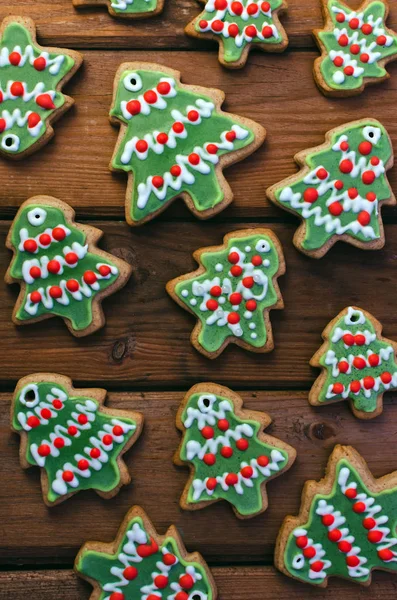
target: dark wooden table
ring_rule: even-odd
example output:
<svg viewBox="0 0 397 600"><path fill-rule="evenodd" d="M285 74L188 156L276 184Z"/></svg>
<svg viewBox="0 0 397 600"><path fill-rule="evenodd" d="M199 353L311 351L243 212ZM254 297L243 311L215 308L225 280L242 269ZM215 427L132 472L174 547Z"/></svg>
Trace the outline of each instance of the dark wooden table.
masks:
<svg viewBox="0 0 397 600"><path fill-rule="evenodd" d="M200 550L212 568L222 600L396 599L397 580L378 572L370 589L333 579L326 591L299 584L278 573L272 566L275 539L284 515L298 511L302 486L306 478L321 478L331 450L336 443L351 443L367 460L376 477L396 469L397 394L386 394L383 415L371 422L358 422L344 404L316 410L308 405L307 394L316 374L307 363L319 345L322 328L345 306L354 303L372 312L384 325L384 335L397 341L396 298L397 238L397 209L384 210L386 245L383 251L365 252L339 243L319 262L300 255L291 244L297 221L268 203L265 188L295 171L293 156L297 151L322 143L325 131L359 117L378 117L388 129L397 149L397 64L388 67L393 78L356 99L327 100L316 89L312 75L313 59L318 55L311 38L311 28L321 26L320 0L289 0L290 8L285 24L290 38L290 49L280 57L253 52L244 71L226 71L217 62L217 46L186 38L182 28L200 10L194 0L167 0L163 16L135 23L113 20L103 8L74 11L71 0L18 0L1 0L1 17L17 12L35 19L40 43L83 50L84 66L65 89L77 103L56 125L56 137L44 149L21 163L0 162L0 275L2 279L11 256L3 245L12 218L23 200L40 193L56 196L76 207L78 220L90 222L105 231L103 247L131 262L133 275L125 290L104 302L108 325L101 331L84 339L74 339L58 319L16 330L10 319L18 289L0 285L0 380L3 392L0 396L0 599L16 600L89 599L90 588L70 571L79 546L88 539L112 540L125 513L134 504L143 505L161 534L172 522L177 525L189 550ZM226 92L226 109L259 121L268 129L268 141L255 155L225 172L236 196L233 204L213 221L198 222L179 201L144 228L130 229L124 222L125 175L112 175L107 168L118 133L108 122L114 74L121 61L149 60L181 70L185 83L218 87ZM104 501L94 493L82 493L56 508L47 509L42 501L38 469L21 471L18 458L19 438L10 432L9 409L13 388L20 377L41 370L67 374L80 386L99 385L109 390L109 406L144 411L146 424L143 436L125 458L134 480L112 501ZM182 512L178 503L188 470L174 468L171 459L179 439L173 420L184 392L194 383L212 380L240 391L248 408L269 412L274 421L269 431L297 448L298 458L291 471L268 485L270 509L255 519L240 522L224 502L195 513ZM164 289L166 281L195 267L191 253L200 246L219 244L227 231L260 224L270 226L280 238L286 255L287 273L280 281L286 309L272 314L276 350L268 355L253 355L231 345L217 361L208 361L190 346L189 335L195 321L168 297ZM397 0L391 0L390 26L397 28ZM390 172L391 183L397 191L397 168Z"/></svg>

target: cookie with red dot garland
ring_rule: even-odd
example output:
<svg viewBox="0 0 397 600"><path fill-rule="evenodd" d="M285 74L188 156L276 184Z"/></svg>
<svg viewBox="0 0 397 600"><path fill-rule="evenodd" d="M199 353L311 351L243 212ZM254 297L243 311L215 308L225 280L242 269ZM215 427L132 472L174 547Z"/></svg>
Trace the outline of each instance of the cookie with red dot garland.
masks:
<svg viewBox="0 0 397 600"><path fill-rule="evenodd" d="M296 517L286 516L276 543L275 564L278 569L290 577L306 583L325 588L330 577L340 577L365 586L370 586L373 571L382 570L397 573L397 471L377 479L373 477L365 461L353 447L337 445L334 450L327 465L325 478L318 482L309 480L303 488L300 514Z"/></svg>
<svg viewBox="0 0 397 600"><path fill-rule="evenodd" d="M159 535L142 508L136 505L127 514L114 541L110 543L88 542L81 549L75 561L75 570L77 575L88 581L94 588L90 600L136 600L141 598L147 600L216 600L218 596L216 586L209 569L203 558L198 552L188 553L175 526L171 526L164 535Z"/></svg>
<svg viewBox="0 0 397 600"><path fill-rule="evenodd" d="M309 394L309 403L315 406L323 406L327 404L348 400L355 417L362 419L373 419L383 412L383 396L385 392L397 389L397 343L382 337L382 325L369 313L357 307L347 307L336 318L331 321L322 334L324 343L309 362L312 366L321 368L322 372L314 384Z"/></svg>
<svg viewBox="0 0 397 600"><path fill-rule="evenodd" d="M389 62L397 59L397 34L386 27L385 23L389 12L389 6L387 0L366 0L358 9L354 10L338 0L322 0L322 6L325 24L323 29L313 31L314 35L322 54L314 63L314 78L319 88L325 95L330 96L346 97L360 94L368 84L375 84L390 77L385 67Z"/></svg>
<svg viewBox="0 0 397 600"><path fill-rule="evenodd" d="M198 319L191 335L191 343L201 353L209 359L215 359L221 354L228 344L233 343L249 351L265 353L271 351L274 346L269 314L270 309L280 309L284 307L277 281L277 278L285 273L285 264L282 250L279 240L271 230L258 228L232 232L226 235L221 246L213 246L199 249L192 255L200 266L196 271L178 277L168 283L166 288L171 297L183 308L194 315Z"/></svg>
<svg viewBox="0 0 397 600"><path fill-rule="evenodd" d="M328 132L324 144L299 153L294 157L301 171L267 189L267 195L270 200L283 209L299 216L303 222L294 235L294 244L298 250L314 258L322 258L337 241L344 241L365 250L376 250L382 248L385 242L381 210L382 205L395 205L396 201L390 186L386 173L393 165L394 158L391 140L385 128L375 119L362 119L338 127Z"/></svg>
<svg viewBox="0 0 397 600"><path fill-rule="evenodd" d="M179 71L150 63L123 63L117 71L114 86L114 94L110 117L112 123L121 126L120 132L110 167L111 171L124 171L128 173L128 182L126 198L126 220L131 225L140 225L148 221L164 210L178 197L182 198L197 218L206 219L217 214L231 203L233 194L223 175L223 169L241 160L253 152L263 143L266 133L263 127L251 120L222 111L221 106L225 97L223 92L214 89L182 84Z"/></svg>
<svg viewBox="0 0 397 600"><path fill-rule="evenodd" d="M44 502L49 506L53 506L66 500L79 491L93 489L103 498L108 499L116 495L121 487L129 483L131 479L122 456L136 441L140 435L143 424L143 415L133 411L111 409L104 406L106 391L102 389L74 389L71 379L55 373L37 373L23 378L18 382L12 402L11 417L12 430L21 436L20 455L21 466L26 469L35 466L40 467L42 489Z"/></svg>
<svg viewBox="0 0 397 600"><path fill-rule="evenodd" d="M283 0L271 0L267 1L257 0L198 0L205 5L203 12L186 26L185 32L192 37L216 40L219 44L219 61L223 66L234 69L241 68L245 65L251 48L256 47L266 52L282 52L288 47L288 37L278 18L287 11L287 2Z"/></svg>
<svg viewBox="0 0 397 600"><path fill-rule="evenodd" d="M58 48L42 47L37 44L35 24L30 18L12 16L4 19L0 31L0 72L1 76L0 91L0 154L4 157L12 159L21 159L38 150L51 139L54 133L52 125L62 114L72 106L74 100L62 93L62 86L75 74L82 62L82 56L79 52Z"/></svg>
<svg viewBox="0 0 397 600"><path fill-rule="evenodd" d="M103 6L107 7L110 15L117 18L136 19L148 18L156 15L162 12L164 4L164 0L73 0L73 4L76 8L83 7L92 7Z"/></svg>
<svg viewBox="0 0 397 600"><path fill-rule="evenodd" d="M123 287L127 282L131 274L131 268L128 263L98 248L97 243L104 233L91 226L75 223L75 211L64 202L49 196L36 196L22 204L13 222L5 245L15 253L4 279L8 283L20 283L21 289L13 313L13 322L19 326L40 321L55 316L63 318L70 332L78 337L90 334L104 326L105 319L101 304L103 299Z"/></svg>
<svg viewBox="0 0 397 600"><path fill-rule="evenodd" d="M183 438L174 458L175 465L189 465L191 473L180 501L181 507L186 510L197 510L221 500L226 500L231 504L237 517L243 519L253 517L265 511L268 506L266 484L272 479L287 471L292 465L296 456L296 451L292 447L278 439L264 433L263 430L270 425L271 419L267 414L243 409L243 401L241 397L228 388L212 383L201 383L190 389L183 400L178 412L176 420L177 427L183 434Z"/></svg>

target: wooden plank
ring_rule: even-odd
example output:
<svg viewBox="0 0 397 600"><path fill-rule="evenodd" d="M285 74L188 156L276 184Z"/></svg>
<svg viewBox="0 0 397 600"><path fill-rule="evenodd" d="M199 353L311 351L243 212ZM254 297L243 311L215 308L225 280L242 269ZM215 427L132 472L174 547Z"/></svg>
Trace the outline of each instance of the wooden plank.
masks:
<svg viewBox="0 0 397 600"><path fill-rule="evenodd" d="M71 0L37 0L33 2L19 3L17 12L12 0L3 0L1 8L0 17L16 13L33 18L37 23L41 41L46 44L85 48L192 48L217 47L216 43L198 42L184 34L184 26L201 11L200 5L193 0L166 0L164 12L157 17L136 22L112 18L105 7L74 9ZM311 33L312 29L322 26L321 6L319 0L288 0L289 8L288 15L283 18L292 48L313 47L314 43ZM389 0L391 11L389 22L390 27L397 28L397 0ZM362 3L357 0L345 0L352 7L358 7Z"/></svg>
<svg viewBox="0 0 397 600"><path fill-rule="evenodd" d="M46 322L16 327L10 319L17 296L16 286L0 285L0 305L3 317L0 322L0 381L10 387L22 376L40 370L62 372L78 382L102 383L112 387L138 386L142 388L186 387L202 380L211 380L228 385L254 389L265 386L272 389L309 388L318 372L309 367L309 360L321 343L321 332L328 322L346 306L353 303L367 309L383 323L385 336L397 340L397 322L395 318L395 258L397 254L397 225L386 225L386 248L380 251L367 252L339 243L320 261L310 259L295 250L291 242L296 225L272 224L271 228L279 237L285 251L287 274L279 279L286 309L271 312L276 350L266 355L250 353L231 344L217 360L211 361L198 353L189 342L195 319L175 303L165 292L166 281L195 268L191 253L200 247L220 244L226 232L253 226L257 223L195 223L153 223L132 232L126 224L113 222L94 222L105 234L105 249L128 260L133 266L133 275L124 289L104 301L107 327L92 335L77 340L68 332L62 320L54 318ZM10 252L4 248L4 240L10 224L2 222L0 226L0 269L4 274L10 259Z"/></svg>
<svg viewBox="0 0 397 600"><path fill-rule="evenodd" d="M353 418L346 403L321 409L310 407L305 392L258 392L242 392L246 408L268 412L274 421L267 431L297 448L297 461L286 474L268 484L269 509L258 517L243 521L236 519L230 507L222 502L193 513L180 510L179 499L188 475L188 469L174 467L172 457L180 438L173 422L184 392L140 393L110 393L107 401L110 407L143 411L145 418L144 432L134 447L124 456L133 478L132 485L125 487L112 501L105 501L92 492L81 493L59 506L48 509L43 503L39 482L39 469L21 470L18 457L19 437L10 432L8 411L10 394L0 394L0 455L2 459L2 485L0 489L0 555L2 563L15 564L70 564L81 544L88 540L112 541L123 517L133 504L142 505L159 531L163 531L172 523L176 524L189 550L199 550L211 564L263 563L272 561L275 540L283 518L288 514L298 514L302 486L308 478L322 478L328 457L336 443L352 444L366 458L375 476L386 474L397 467L394 449L397 441L397 394L387 395L384 414L373 422L364 422Z"/></svg>
<svg viewBox="0 0 397 600"><path fill-rule="evenodd" d="M312 74L312 67L316 52L296 52L281 56L267 56L263 53L253 56L247 68L237 74L224 69L218 64L214 53L202 52L121 52L88 51L84 53L85 64L68 85L66 90L76 101L76 105L55 124L56 135L46 147L22 162L1 160L0 165L0 177L3 200L0 207L0 216L12 216L21 203L30 196L44 193L54 195L71 204L84 216L115 216L123 219L127 177L125 173L111 174L108 167L119 131L109 124L108 113L111 101L114 75L120 62L143 59L180 69L184 83L221 88L226 94L225 109L257 121L266 127L268 132L267 141L255 154L225 171L235 195L233 204L221 214L220 219L231 218L274 217L285 220L287 214L272 205L265 198L265 188L296 172L293 156L297 152L323 143L325 132L341 124L362 117L373 117L381 120L397 145L397 125L395 117L395 108L397 93L397 63L388 67L394 77L380 86L375 86L362 95L358 104L356 99L345 99L338 101L327 99L316 89ZM177 202L163 214L162 219L180 218L194 220L182 202ZM397 189L397 169L391 172L391 184ZM397 209L384 211L389 215L397 215Z"/></svg>
<svg viewBox="0 0 397 600"><path fill-rule="evenodd" d="M308 599L313 598L326 600L340 598L347 600L395 600L395 584L392 578L384 573L376 573L371 588L366 588L339 580L332 581L327 590L316 588L312 586L301 584L288 579L271 567L240 567L238 568L216 568L212 570L218 589L220 599L235 600L260 599L273 600ZM3 600L21 600L26 597L26 592L28 588L30 600L53 600L62 594L62 600L81 600L89 598L91 588L86 582L82 581L70 570L22 571L0 572L0 584Z"/></svg>

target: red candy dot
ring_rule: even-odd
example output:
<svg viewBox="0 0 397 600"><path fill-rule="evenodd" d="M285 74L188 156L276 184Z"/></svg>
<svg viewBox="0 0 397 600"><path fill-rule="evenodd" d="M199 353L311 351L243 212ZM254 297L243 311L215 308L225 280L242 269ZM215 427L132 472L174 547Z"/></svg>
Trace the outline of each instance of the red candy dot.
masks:
<svg viewBox="0 0 397 600"><path fill-rule="evenodd" d="M361 334L358 334L354 336L354 343L360 346L365 345L365 336Z"/></svg>
<svg viewBox="0 0 397 600"><path fill-rule="evenodd" d="M171 85L167 82L163 81L165 82L160 82L157 86L157 91L162 95L168 95L171 90Z"/></svg>
<svg viewBox="0 0 397 600"><path fill-rule="evenodd" d="M352 546L349 542L345 541L341 541L338 545L338 548L340 552L347 553L351 551L352 547Z"/></svg>
<svg viewBox="0 0 397 600"><path fill-rule="evenodd" d="M119 437L123 435L124 433L124 431L122 427L118 425L117 425L113 427L112 432L114 436Z"/></svg>
<svg viewBox="0 0 397 600"><path fill-rule="evenodd" d="M234 265L231 269L231 274L235 277L237 277L241 275L243 271L242 267L238 266L239 265Z"/></svg>
<svg viewBox="0 0 397 600"><path fill-rule="evenodd" d="M254 286L255 282L253 276L243 277L242 283L244 287L250 289Z"/></svg>
<svg viewBox="0 0 397 600"><path fill-rule="evenodd" d="M35 127L40 121L41 119L40 115L37 114L39 113L32 112L28 117L28 127L31 128Z"/></svg>
<svg viewBox="0 0 397 600"><path fill-rule="evenodd" d="M267 39L271 38L273 35L273 29L269 25L265 25L262 30L262 35Z"/></svg>
<svg viewBox="0 0 397 600"><path fill-rule="evenodd" d="M32 266L29 272L30 276L34 279L37 279L41 277L41 270L39 267L35 266Z"/></svg>
<svg viewBox="0 0 397 600"><path fill-rule="evenodd" d="M200 29L206 29L208 26L208 22L205 20L200 20L199 25Z"/></svg>
<svg viewBox="0 0 397 600"><path fill-rule="evenodd" d="M343 393L344 389L344 387L342 383L338 383L338 382L334 384L332 390L333 393L339 395Z"/></svg>
<svg viewBox="0 0 397 600"><path fill-rule="evenodd" d="M340 23L346 22L345 21L345 15L342 13L338 13L336 16L336 21Z"/></svg>
<svg viewBox="0 0 397 600"><path fill-rule="evenodd" d="M84 425L88 422L88 418L87 415L83 414L79 414L77 419L79 423L79 424Z"/></svg>
<svg viewBox="0 0 397 600"><path fill-rule="evenodd" d="M365 185L370 185L374 182L376 177L374 172L372 171L365 171L362 175L362 180Z"/></svg>
<svg viewBox="0 0 397 600"><path fill-rule="evenodd" d="M64 240L66 236L66 234L65 230L61 227L55 227L52 231L52 236L55 240L59 242Z"/></svg>
<svg viewBox="0 0 397 600"><path fill-rule="evenodd" d="M68 264L72 265L77 263L78 261L78 256L77 254L73 252L70 252L65 255L65 260Z"/></svg>
<svg viewBox="0 0 397 600"><path fill-rule="evenodd" d="M306 545L307 547L308 542L308 538L305 536L298 536L296 539L296 543L297 547L301 549L305 548Z"/></svg>
<svg viewBox="0 0 397 600"><path fill-rule="evenodd" d="M149 104L153 104L157 102L158 98L158 96L156 92L152 90L149 90L144 93L144 100Z"/></svg>
<svg viewBox="0 0 397 600"><path fill-rule="evenodd" d="M10 64L14 66L18 66L21 60L21 57L20 53L14 51L9 54L9 60Z"/></svg>
<svg viewBox="0 0 397 600"><path fill-rule="evenodd" d="M91 458L96 459L98 459L100 457L101 453L99 449L97 448L92 448L90 452L90 454Z"/></svg>
<svg viewBox="0 0 397 600"><path fill-rule="evenodd" d="M206 483L206 485L207 489L211 491L215 489L217 485L217 480L214 478L209 478Z"/></svg>
<svg viewBox="0 0 397 600"><path fill-rule="evenodd" d="M106 277L111 274L111 268L107 265L101 265L98 270L100 274L104 277Z"/></svg>
<svg viewBox="0 0 397 600"><path fill-rule="evenodd" d="M170 173L175 177L177 177L181 174L182 170L180 166L178 165L173 165L170 170Z"/></svg>
<svg viewBox="0 0 397 600"><path fill-rule="evenodd" d="M38 453L41 457L45 457L49 455L51 451L51 450L50 446L46 444L43 444L38 447Z"/></svg>
<svg viewBox="0 0 397 600"><path fill-rule="evenodd" d="M371 218L370 214L366 211L361 211L358 216L357 219L362 226L366 226L370 223L371 219Z"/></svg>
<svg viewBox="0 0 397 600"><path fill-rule="evenodd" d="M310 546L309 547L304 549L303 552L304 557L310 560L316 556L316 551L314 547Z"/></svg>
<svg viewBox="0 0 397 600"><path fill-rule="evenodd" d="M211 26L214 32L221 32L223 29L224 25L222 21L220 20L216 20L214 21L213 21Z"/></svg>
<svg viewBox="0 0 397 600"><path fill-rule="evenodd" d="M213 296L218 297L222 295L222 290L220 286L213 286L210 290L210 294Z"/></svg>
<svg viewBox="0 0 397 600"><path fill-rule="evenodd" d="M236 134L233 130L226 133L226 139L231 142L233 142L236 138Z"/></svg>
<svg viewBox="0 0 397 600"><path fill-rule="evenodd" d="M175 597L175 600L188 600L189 596L186 592L180 591L182 592L178 592Z"/></svg>
<svg viewBox="0 0 397 600"><path fill-rule="evenodd" d="M334 65L339 68L344 65L344 59L342 57L338 56L333 60Z"/></svg>
<svg viewBox="0 0 397 600"><path fill-rule="evenodd" d="M375 157L372 157L370 163L371 161L371 165L376 166L378 166L380 162L380 160L377 156L373 156Z"/></svg>
<svg viewBox="0 0 397 600"><path fill-rule="evenodd" d="M63 438L59 437L56 437L53 442L54 446L58 449L62 449L64 447L65 443Z"/></svg>
<svg viewBox="0 0 397 600"><path fill-rule="evenodd" d="M361 357L355 357L353 361L353 363L354 367L361 370L365 368L367 365L365 360Z"/></svg>
<svg viewBox="0 0 397 600"><path fill-rule="evenodd" d="M243 298L241 294L242 293L234 292L236 293L232 293L229 298L229 302L234 306L238 305L242 302Z"/></svg>
<svg viewBox="0 0 397 600"><path fill-rule="evenodd" d="M88 460L84 459L82 459L78 461L77 465L78 469L84 471L88 469L89 468L89 464Z"/></svg>
<svg viewBox="0 0 397 600"><path fill-rule="evenodd" d="M35 98L36 104L42 108L44 110L50 110L56 108L52 98L50 94L46 93L47 94L42 94L38 96Z"/></svg>
<svg viewBox="0 0 397 600"><path fill-rule="evenodd" d="M375 379L371 376L366 376L363 381L364 387L364 388L368 390L373 388L375 385Z"/></svg>
<svg viewBox="0 0 397 600"><path fill-rule="evenodd" d="M233 473L230 473L226 476L225 481L226 485L231 486L229 487L236 485L238 482L238 477L237 475Z"/></svg>
<svg viewBox="0 0 397 600"><path fill-rule="evenodd" d="M376 521L372 517L368 517L363 520L363 525L365 529L369 530L373 529L376 525Z"/></svg>
<svg viewBox="0 0 397 600"><path fill-rule="evenodd" d="M190 110L187 115L189 121L194 122L198 120L199 119L199 115L198 111L194 110Z"/></svg>
<svg viewBox="0 0 397 600"><path fill-rule="evenodd" d="M261 10L265 13L270 11L269 10L271 9L271 6L269 2L265 1L266 2L262 2L261 6Z"/></svg>
<svg viewBox="0 0 397 600"><path fill-rule="evenodd" d="M136 150L140 153L145 153L148 149L148 143L144 140L138 140L136 144Z"/></svg>
<svg viewBox="0 0 397 600"><path fill-rule="evenodd" d="M324 515L322 518L322 524L327 527L329 527L334 523L335 519L333 515L329 514L328 515Z"/></svg>
<svg viewBox="0 0 397 600"><path fill-rule="evenodd" d="M157 136L156 141L160 144L165 145L168 141L168 135L165 133L159 133Z"/></svg>
<svg viewBox="0 0 397 600"><path fill-rule="evenodd" d="M243 5L239 2L232 2L231 7L232 12L237 15L241 15L243 11Z"/></svg>
<svg viewBox="0 0 397 600"><path fill-rule="evenodd" d="M315 572L320 572L323 570L324 564L322 561L316 561L310 565L310 569Z"/></svg>
<svg viewBox="0 0 397 600"><path fill-rule="evenodd" d="M52 402L53 407L57 410L61 410L63 407L63 402L59 399L54 399Z"/></svg>
<svg viewBox="0 0 397 600"><path fill-rule="evenodd" d="M318 191L314 188L307 188L304 193L303 195L304 201L309 203L313 203L317 200L319 196Z"/></svg>
<svg viewBox="0 0 397 600"><path fill-rule="evenodd" d="M112 444L113 442L113 437L111 435L107 434L108 435L103 436L102 441L104 444L108 446Z"/></svg>
<svg viewBox="0 0 397 600"><path fill-rule="evenodd" d="M255 311L257 307L257 302L254 300L250 300L246 302L246 309L251 312Z"/></svg>
<svg viewBox="0 0 397 600"><path fill-rule="evenodd" d="M69 280L68 280L66 284L66 289L67 287L68 291L73 292L73 293L79 290L79 284L77 280L73 279Z"/></svg>
<svg viewBox="0 0 397 600"><path fill-rule="evenodd" d="M158 189L162 187L164 183L164 181L162 177L160 176L154 176L152 179L152 183L155 188Z"/></svg>
<svg viewBox="0 0 397 600"><path fill-rule="evenodd" d="M339 190L343 189L344 185L344 184L341 180L337 180L334 185L337 190Z"/></svg>
<svg viewBox="0 0 397 600"><path fill-rule="evenodd" d="M134 116L135 115L139 114L141 110L141 105L140 101L136 100L131 100L126 104L126 108L129 113Z"/></svg>
<svg viewBox="0 0 397 600"><path fill-rule="evenodd" d="M368 192L366 196L366 199L371 202L374 202L376 199L376 194L373 192Z"/></svg>
<svg viewBox="0 0 397 600"><path fill-rule="evenodd" d="M353 511L359 514L359 513L363 513L366 509L366 507L364 503L360 501L358 502L356 502L353 506Z"/></svg>
<svg viewBox="0 0 397 600"><path fill-rule="evenodd" d="M40 425L40 421L38 417L36 416L29 416L27 420L27 425L32 428L32 429L37 427Z"/></svg>
<svg viewBox="0 0 397 600"><path fill-rule="evenodd" d="M184 130L184 126L182 122L175 122L172 127L173 131L176 133L182 133Z"/></svg>
<svg viewBox="0 0 397 600"><path fill-rule="evenodd" d="M202 436L206 439L211 439L213 438L215 434L214 429L210 426L205 426L201 431Z"/></svg>
<svg viewBox="0 0 397 600"><path fill-rule="evenodd" d="M382 46L386 44L387 43L387 39L386 36L382 35L378 36L376 41L378 45Z"/></svg>
<svg viewBox="0 0 397 600"><path fill-rule="evenodd" d="M379 551L378 552L378 556L381 560L386 562L392 560L394 557L394 553L389 549L383 549Z"/></svg>
<svg viewBox="0 0 397 600"><path fill-rule="evenodd" d="M234 38L239 34L239 27L235 24L230 24L228 28L228 32L231 37ZM231 141L233 140L228 140Z"/></svg>
<svg viewBox="0 0 397 600"><path fill-rule="evenodd" d="M324 180L327 179L328 175L327 169L321 168L317 171L316 175L320 180Z"/></svg>
<svg viewBox="0 0 397 600"><path fill-rule="evenodd" d="M217 310L219 305L217 301L213 299L209 299L206 303L206 308L207 306L208 310L213 311Z"/></svg>
<svg viewBox="0 0 397 600"><path fill-rule="evenodd" d="M76 426L72 425L68 427L68 434L72 436L75 436L78 432L78 430Z"/></svg>
<svg viewBox="0 0 397 600"><path fill-rule="evenodd" d="M260 467L264 468L264 467L268 466L269 462L269 458L267 456L263 455L257 458L257 462Z"/></svg>
<svg viewBox="0 0 397 600"><path fill-rule="evenodd" d="M203 459L204 463L208 466L212 466L215 464L216 460L216 459L215 455L211 453L208 453L204 455Z"/></svg>
<svg viewBox="0 0 397 600"><path fill-rule="evenodd" d="M225 10L227 7L227 0L215 0L215 9L218 10Z"/></svg>
<svg viewBox="0 0 397 600"><path fill-rule="evenodd" d="M192 576L188 574L183 574L179 579L179 585L185 590L190 590L194 585L194 580Z"/></svg>
<svg viewBox="0 0 397 600"><path fill-rule="evenodd" d="M346 361L340 361L338 365L339 372L344 373L346 373L349 369L349 363Z"/></svg>
<svg viewBox="0 0 397 600"><path fill-rule="evenodd" d="M373 146L372 145L369 141L364 141L360 143L358 149L361 155L369 155L372 151Z"/></svg>
<svg viewBox="0 0 397 600"><path fill-rule="evenodd" d="M357 567L360 563L360 559L357 556L354 555L346 557L346 563L348 566L349 567L353 568Z"/></svg>
<svg viewBox="0 0 397 600"><path fill-rule="evenodd" d="M389 384L392 380L392 375L388 372L383 372L380 377L383 384Z"/></svg>
<svg viewBox="0 0 397 600"><path fill-rule="evenodd" d="M46 67L46 61L44 57L39 57L35 59L33 63L34 68L38 71L43 71Z"/></svg>
<svg viewBox="0 0 397 600"><path fill-rule="evenodd" d="M168 566L174 565L176 561L176 557L173 554L169 553L163 555L163 563Z"/></svg>
<svg viewBox="0 0 397 600"><path fill-rule="evenodd" d="M341 530L335 529L328 533L328 539L332 542L339 542L342 536Z"/></svg>
<svg viewBox="0 0 397 600"><path fill-rule="evenodd" d="M47 267L48 272L52 274L56 274L60 271L61 267L61 265L59 261L53 259L48 262Z"/></svg>
<svg viewBox="0 0 397 600"><path fill-rule="evenodd" d="M97 280L97 277L95 273L92 271L86 271L83 276L83 281L89 285L93 285Z"/></svg>
<svg viewBox="0 0 397 600"><path fill-rule="evenodd" d="M345 67L344 70L345 75L350 76L352 76L354 73L354 67L349 65Z"/></svg>
<svg viewBox="0 0 397 600"><path fill-rule="evenodd" d="M49 246L51 243L51 238L48 234L44 233L39 236L39 241L42 246Z"/></svg>
<svg viewBox="0 0 397 600"><path fill-rule="evenodd" d="M230 324L234 325L240 322L240 317L237 312L232 312L228 315L227 319Z"/></svg>
<svg viewBox="0 0 397 600"><path fill-rule="evenodd" d="M154 580L154 582L155 586L159 589L164 589L168 584L168 577L167 577L164 575L157 575Z"/></svg>
<svg viewBox="0 0 397 600"><path fill-rule="evenodd" d="M375 544L379 543L383 538L383 534L382 532L378 530L373 530L375 531L370 531L367 536L369 542Z"/></svg>
<svg viewBox="0 0 397 600"><path fill-rule="evenodd" d="M251 259L251 263L255 266L261 266L262 264L262 257L259 255L254 255Z"/></svg>
<svg viewBox="0 0 397 600"><path fill-rule="evenodd" d="M339 216L343 211L343 207L341 203L339 202L334 202L330 205L329 205L328 209L331 215L335 216Z"/></svg>
<svg viewBox="0 0 397 600"><path fill-rule="evenodd" d="M350 385L350 389L352 393L356 393L355 394L359 392L361 388L361 385L359 381L352 381Z"/></svg>
<svg viewBox="0 0 397 600"><path fill-rule="evenodd" d="M364 35L369 35L372 33L373 29L373 27L369 24L363 24L361 28L361 30Z"/></svg>
<svg viewBox="0 0 397 600"><path fill-rule="evenodd" d="M353 18L349 21L349 25L351 29L356 29L358 28L360 23L358 18Z"/></svg>
<svg viewBox="0 0 397 600"><path fill-rule="evenodd" d="M34 253L37 251L38 247L38 245L36 241L32 239L27 239L26 241L25 239L23 246L25 251L29 252L30 253Z"/></svg>
<svg viewBox="0 0 397 600"><path fill-rule="evenodd" d="M247 11L249 15L255 15L259 10L259 8L257 4L253 3L247 6Z"/></svg>
<svg viewBox="0 0 397 600"><path fill-rule="evenodd" d="M339 166L340 171L345 174L350 174L352 171L354 167L354 166L351 160L349 159L345 159L343 160L342 160Z"/></svg>
<svg viewBox="0 0 397 600"><path fill-rule="evenodd" d="M351 200L352 199L356 199L359 194L358 195L358 190L355 188L351 188L348 190L348 194Z"/></svg>
<svg viewBox="0 0 397 600"><path fill-rule="evenodd" d="M366 63L368 63L370 57L367 53L363 53L360 57L361 62Z"/></svg>
<svg viewBox="0 0 397 600"><path fill-rule="evenodd" d="M49 290L49 294L53 299L57 299L61 298L63 294L62 289L58 286L51 286Z"/></svg>
<svg viewBox="0 0 397 600"><path fill-rule="evenodd" d="M252 467L250 466L246 466L241 469L241 474L244 478L249 479L253 476L254 472Z"/></svg>
<svg viewBox="0 0 397 600"><path fill-rule="evenodd" d="M196 153L192 153L188 156L188 160L190 164L194 165L198 165L200 162L200 156Z"/></svg>
<svg viewBox="0 0 397 600"><path fill-rule="evenodd" d="M20 82L15 82L11 84L10 90L12 95L18 97L19 97L23 96L24 92L24 88L22 83Z"/></svg>
<svg viewBox="0 0 397 600"><path fill-rule="evenodd" d="M354 55L360 54L359 53L361 49L359 45L357 44L352 44L352 46L350 48L350 52Z"/></svg>
<svg viewBox="0 0 397 600"><path fill-rule="evenodd" d="M236 252L231 252L228 256L228 261L232 264L236 264L239 262L240 258L238 253Z"/></svg>
<svg viewBox="0 0 397 600"><path fill-rule="evenodd" d="M223 458L231 458L231 457L233 454L233 450L231 447L227 446L226 446L221 449L221 454Z"/></svg>
<svg viewBox="0 0 397 600"><path fill-rule="evenodd" d="M217 146L214 144L208 144L206 148L206 149L209 154L216 154L218 151L218 146Z"/></svg>
<svg viewBox="0 0 397 600"><path fill-rule="evenodd" d="M236 445L237 449L241 451L245 451L247 450L249 446L249 442L246 440L242 438L238 440L237 439Z"/></svg>
<svg viewBox="0 0 397 600"><path fill-rule="evenodd" d="M220 419L217 424L218 428L222 431L227 431L229 428L229 421L226 419Z"/></svg>
<svg viewBox="0 0 397 600"><path fill-rule="evenodd" d="M133 566L128 566L130 567L125 568L123 572L123 577L129 581L133 580L138 576L138 572L137 568Z"/></svg>
<svg viewBox="0 0 397 600"><path fill-rule="evenodd" d="M344 334L342 338L345 345L348 346L353 346L355 342L354 336L351 334Z"/></svg>
<svg viewBox="0 0 397 600"><path fill-rule="evenodd" d="M74 480L74 475L72 471L71 471L68 470L63 472L62 477L65 482L69 483Z"/></svg>
<svg viewBox="0 0 397 600"><path fill-rule="evenodd" d="M357 496L357 492L355 488L348 488L345 492L345 496L349 499L353 499Z"/></svg>
<svg viewBox="0 0 397 600"><path fill-rule="evenodd" d="M339 37L338 41L339 45L343 47L345 47L349 44L349 40L347 36L348 35L343 34Z"/></svg>
<svg viewBox="0 0 397 600"><path fill-rule="evenodd" d="M348 151L349 149L349 145L347 141L342 141L340 145L340 149L344 152Z"/></svg>
<svg viewBox="0 0 397 600"><path fill-rule="evenodd" d="M110 595L109 600L125 600L125 598L124 594L118 592L114 592Z"/></svg>

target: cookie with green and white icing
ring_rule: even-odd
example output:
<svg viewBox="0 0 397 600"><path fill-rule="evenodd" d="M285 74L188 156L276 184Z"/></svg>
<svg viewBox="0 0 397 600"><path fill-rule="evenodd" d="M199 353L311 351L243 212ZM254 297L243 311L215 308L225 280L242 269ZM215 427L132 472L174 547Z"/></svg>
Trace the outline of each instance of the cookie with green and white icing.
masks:
<svg viewBox="0 0 397 600"><path fill-rule="evenodd" d="M76 8L88 6L103 6L107 7L110 15L117 18L134 19L146 18L154 16L158 14L163 10L164 0L73 0L73 4Z"/></svg>

